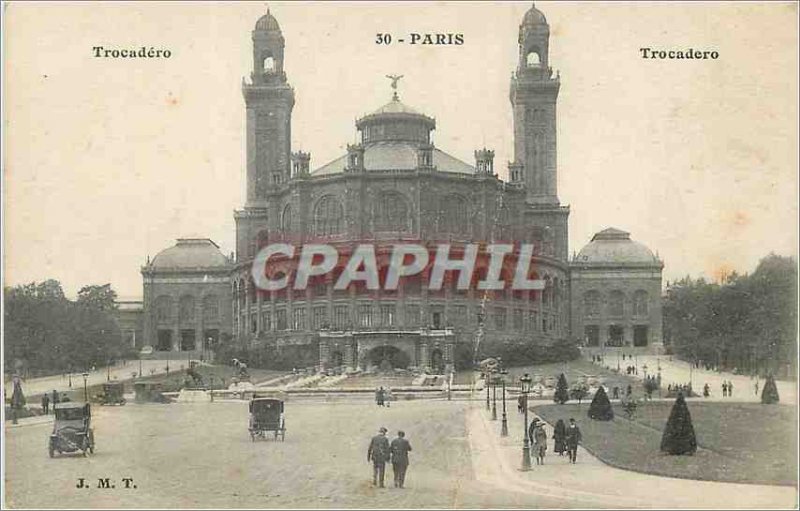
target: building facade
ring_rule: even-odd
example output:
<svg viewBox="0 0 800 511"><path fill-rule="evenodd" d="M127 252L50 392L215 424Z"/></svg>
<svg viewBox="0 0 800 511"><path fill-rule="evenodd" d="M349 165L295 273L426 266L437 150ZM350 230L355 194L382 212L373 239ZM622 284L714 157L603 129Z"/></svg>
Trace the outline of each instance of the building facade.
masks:
<svg viewBox="0 0 800 511"><path fill-rule="evenodd" d="M543 14L532 6L519 27L519 61L511 79L509 96L513 113L514 159L508 166L509 181L501 180L495 171L493 150L476 147L473 162L464 162L434 145L431 134L436 128L436 119L401 102L393 76L393 94L386 104L355 122L359 142L347 145L346 155L314 169L310 153L291 147L291 126L295 94L284 68L285 40L277 20L269 12L258 20L252 33L252 73L242 86L246 115L246 201L235 213L236 254L227 260L210 240L180 240L141 270L144 278L144 336L157 351L200 349L208 337L219 339L226 332L242 347L255 348L264 345L305 347L317 353L318 365L366 369L388 362L395 366L444 371L452 366L458 345L518 340L545 345L564 339L583 337L585 328L575 323L570 272L577 267L568 260L568 207L560 203L557 187L557 100L561 81L549 63L549 26ZM252 279L253 260L261 248L274 243L334 245L343 257L361 243L375 245L381 280L385 277L389 251L397 243L414 243L432 247L447 243L453 260L461 256L468 243L532 244L533 248L529 278L544 280L545 289L532 291L457 289L451 271L440 290L428 290L430 267L417 277L404 277L396 291L368 291L356 285L340 290L333 285L343 268L339 265L327 276L315 277L304 290L263 291ZM277 274L294 272L290 262L277 260L266 271ZM510 283L517 261L507 256L500 278ZM211 294L218 305L216 320L206 315L205 300ZM488 260L478 258L477 275L486 275ZM189 250L202 252L202 261L189 258Z"/></svg>

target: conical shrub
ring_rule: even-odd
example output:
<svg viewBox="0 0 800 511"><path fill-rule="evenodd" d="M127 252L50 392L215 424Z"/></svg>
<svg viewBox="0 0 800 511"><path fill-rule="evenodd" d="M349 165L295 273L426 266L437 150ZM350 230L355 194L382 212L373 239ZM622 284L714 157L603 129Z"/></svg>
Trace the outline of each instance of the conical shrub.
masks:
<svg viewBox="0 0 800 511"><path fill-rule="evenodd" d="M691 416L682 393L679 393L674 405L672 409L663 434L660 448L662 452L673 455L694 454L697 449L697 441L692 423Z"/></svg>
<svg viewBox="0 0 800 511"><path fill-rule="evenodd" d="M605 421L613 420L614 414L611 404L604 387L600 386L596 392L589 408L588 414L589 418L596 420Z"/></svg>
<svg viewBox="0 0 800 511"><path fill-rule="evenodd" d="M776 384L773 375L768 375L762 391L761 400L762 404L774 404L779 402L779 396Z"/></svg>
<svg viewBox="0 0 800 511"><path fill-rule="evenodd" d="M558 404L563 404L569 401L569 391L567 381L565 376L562 372L559 377L554 395L554 402Z"/></svg>

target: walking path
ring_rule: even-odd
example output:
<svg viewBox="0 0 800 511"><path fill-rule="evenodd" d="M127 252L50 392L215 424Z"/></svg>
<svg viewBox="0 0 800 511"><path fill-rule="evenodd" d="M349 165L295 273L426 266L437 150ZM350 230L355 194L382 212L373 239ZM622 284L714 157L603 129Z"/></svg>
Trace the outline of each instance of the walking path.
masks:
<svg viewBox="0 0 800 511"><path fill-rule="evenodd" d="M797 488L786 487L710 482L661 477L613 468L603 463L583 449L579 447L576 465L570 464L567 457L559 457L552 452L552 427L548 426L548 451L544 466L536 466L534 458L531 472L521 472L523 428L521 415L515 409L508 414L509 437L499 437L501 420L491 421L489 412L475 402L467 414L470 447L473 457L473 466L476 477L479 481L510 491L526 494L532 497L531 507L535 505L535 497L563 500L565 507L662 508L791 508L797 506ZM535 414L529 413L529 421Z"/></svg>
<svg viewBox="0 0 800 511"><path fill-rule="evenodd" d="M756 379L746 375L736 375L732 373L711 371L701 368L692 368L690 363L668 356L643 355L635 357L630 363L626 360L622 364L623 370L626 365L635 363L638 369L637 378L644 379L645 375L644 365L647 365L646 375L657 375L659 364L661 368L662 382L662 390L666 389L669 384L685 384L691 381L693 390L697 394L702 395L703 387L707 382L710 387L711 394L708 400L731 402L760 402L760 397L765 381L764 379L759 379L758 395L755 391ZM797 382L776 380L781 404L797 405ZM729 381L733 383L733 397L722 397L722 381ZM610 357L603 365L610 365Z"/></svg>
<svg viewBox="0 0 800 511"><path fill-rule="evenodd" d="M55 390L59 392L65 392L82 389L84 384L82 373L73 373L71 377L72 387L69 386L70 378L66 375L57 375L35 378L23 379L21 383L23 392L26 397L38 395ZM87 379L87 386L97 385L107 382L109 372L111 381L122 381L131 380L133 372L139 372L139 361L128 361L126 365L121 364L111 367L108 372L105 366L89 373ZM148 376L166 373L166 360L141 360L142 376ZM182 362L185 366L186 361L170 360L170 371L179 370ZM7 383L7 391L10 395L11 385ZM29 405L39 405L29 401Z"/></svg>

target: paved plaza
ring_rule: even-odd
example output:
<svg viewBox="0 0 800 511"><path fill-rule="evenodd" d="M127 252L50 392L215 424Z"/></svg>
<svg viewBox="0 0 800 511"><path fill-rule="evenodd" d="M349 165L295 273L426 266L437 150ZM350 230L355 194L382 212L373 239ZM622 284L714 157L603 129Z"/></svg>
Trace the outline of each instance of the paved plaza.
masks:
<svg viewBox="0 0 800 511"><path fill-rule="evenodd" d="M343 401L295 400L286 402L287 441L251 441L247 431L247 402L186 403L93 408L98 452L87 458L72 454L50 459L45 446L51 423L37 421L6 428L6 505L41 508L125 507L240 508L244 507L401 508L470 508L747 507L792 507L798 495L794 488L700 482L637 474L608 467L581 450L576 466L548 452L547 465L525 474L517 470L521 457L522 419L514 407L508 410L510 437L499 438L500 421L491 421L482 400L418 400L394 402L391 408L379 408L366 398ZM413 447L406 489L378 489L371 487L371 468L366 459L367 443L379 426L387 426L391 435L404 428ZM96 489L98 477L115 480L115 489ZM137 489L125 489L121 478L132 478ZM77 490L78 478L83 478L94 487ZM387 467L387 483L391 487L391 469Z"/></svg>

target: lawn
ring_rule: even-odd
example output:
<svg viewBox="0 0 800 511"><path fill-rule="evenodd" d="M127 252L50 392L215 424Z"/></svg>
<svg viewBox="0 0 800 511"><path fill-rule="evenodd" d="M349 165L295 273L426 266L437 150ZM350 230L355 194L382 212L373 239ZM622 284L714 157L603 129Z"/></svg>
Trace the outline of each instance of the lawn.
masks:
<svg viewBox="0 0 800 511"><path fill-rule="evenodd" d="M534 411L553 425L558 419L576 418L582 431L584 447L606 463L620 468L674 477L731 482L785 485L797 486L797 426L794 407L784 406L769 406L756 403L712 403L688 402L699 447L694 456L671 456L660 453L661 436L673 403L662 401L641 404L633 421L625 418L620 405L614 404L615 420L607 422L588 420L588 404L546 405L536 407Z"/></svg>

